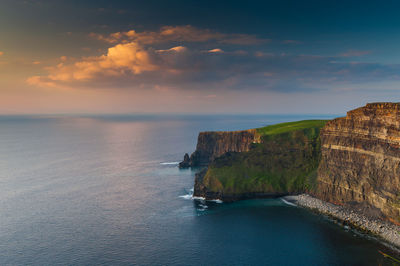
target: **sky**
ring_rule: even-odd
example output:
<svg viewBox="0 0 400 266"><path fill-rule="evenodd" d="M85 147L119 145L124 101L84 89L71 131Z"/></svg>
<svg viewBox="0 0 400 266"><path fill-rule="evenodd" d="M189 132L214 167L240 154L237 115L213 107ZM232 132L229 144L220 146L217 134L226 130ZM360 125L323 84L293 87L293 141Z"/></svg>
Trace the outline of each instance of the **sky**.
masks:
<svg viewBox="0 0 400 266"><path fill-rule="evenodd" d="M400 5L398 1L175 1L147 1L8 0L0 0L0 114L133 113L189 113L342 114L368 102L385 101L400 101Z"/></svg>

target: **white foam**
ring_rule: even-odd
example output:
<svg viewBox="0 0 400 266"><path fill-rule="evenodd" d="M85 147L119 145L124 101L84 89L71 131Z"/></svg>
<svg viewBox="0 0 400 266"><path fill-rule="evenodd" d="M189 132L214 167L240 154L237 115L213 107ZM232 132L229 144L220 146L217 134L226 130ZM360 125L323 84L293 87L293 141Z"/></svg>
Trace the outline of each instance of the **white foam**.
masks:
<svg viewBox="0 0 400 266"><path fill-rule="evenodd" d="M178 197L189 200L196 200L205 201L205 198L204 197L200 197L194 196L191 194L185 194L187 195L182 195Z"/></svg>
<svg viewBox="0 0 400 266"><path fill-rule="evenodd" d="M188 191L190 191L188 194L179 196L181 198L183 198L189 200L196 200L205 201L205 199L206 198L202 197L193 196L194 190L194 188L192 188Z"/></svg>
<svg viewBox="0 0 400 266"><path fill-rule="evenodd" d="M193 201L194 200L198 200L205 201L205 198L203 197L192 196Z"/></svg>
<svg viewBox="0 0 400 266"><path fill-rule="evenodd" d="M293 206L297 206L297 205L284 199L285 198L280 198L282 202L283 202L288 205Z"/></svg>
<svg viewBox="0 0 400 266"><path fill-rule="evenodd" d="M181 198L189 200L193 200L206 201L218 203L223 203L223 201L219 199L210 200L206 200L206 198L197 196L193 196L194 190L194 188L192 188L188 191L190 191L188 194L179 196ZM207 208L209 206L203 205L204 206Z"/></svg>
<svg viewBox="0 0 400 266"><path fill-rule="evenodd" d="M178 162L162 162L159 164L164 165L177 165L180 163Z"/></svg>
<svg viewBox="0 0 400 266"><path fill-rule="evenodd" d="M209 201L217 203L223 203L223 201L219 199L215 199L213 200L207 200Z"/></svg>
<svg viewBox="0 0 400 266"><path fill-rule="evenodd" d="M186 194L188 195L184 195L178 196L181 198L188 199L188 200L192 199L192 195L190 194Z"/></svg>

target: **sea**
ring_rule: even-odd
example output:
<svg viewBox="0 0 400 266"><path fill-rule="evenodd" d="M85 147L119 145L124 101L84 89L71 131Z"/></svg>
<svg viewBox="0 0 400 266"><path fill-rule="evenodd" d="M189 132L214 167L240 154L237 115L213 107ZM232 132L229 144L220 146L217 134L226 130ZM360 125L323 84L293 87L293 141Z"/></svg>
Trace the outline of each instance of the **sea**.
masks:
<svg viewBox="0 0 400 266"><path fill-rule="evenodd" d="M179 169L177 164L186 152L191 154L195 149L199 131L248 129L276 123L308 119L328 119L334 116L302 115L134 115L74 115L0 116L0 265L246 265L392 265L392 261L378 252L390 252L377 241L336 223L325 217L277 199L248 200L231 203L193 199L192 195L195 173L200 169Z"/></svg>

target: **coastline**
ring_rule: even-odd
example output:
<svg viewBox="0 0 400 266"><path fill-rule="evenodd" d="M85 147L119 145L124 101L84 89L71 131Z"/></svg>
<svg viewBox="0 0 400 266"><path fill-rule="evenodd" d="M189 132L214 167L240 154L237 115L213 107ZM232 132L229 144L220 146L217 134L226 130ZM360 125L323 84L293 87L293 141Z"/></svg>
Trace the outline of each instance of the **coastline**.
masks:
<svg viewBox="0 0 400 266"><path fill-rule="evenodd" d="M355 211L348 207L344 206L335 205L331 203L323 201L307 194L296 195L284 196L283 199L288 202L334 218L344 223L373 236L378 240L390 248L397 253L400 254L400 226L394 224L377 218L373 218Z"/></svg>

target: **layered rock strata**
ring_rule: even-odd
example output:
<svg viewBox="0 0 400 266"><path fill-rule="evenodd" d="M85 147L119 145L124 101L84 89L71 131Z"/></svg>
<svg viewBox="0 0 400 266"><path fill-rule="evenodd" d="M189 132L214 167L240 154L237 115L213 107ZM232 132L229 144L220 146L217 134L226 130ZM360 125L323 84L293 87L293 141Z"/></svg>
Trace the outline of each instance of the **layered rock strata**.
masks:
<svg viewBox="0 0 400 266"><path fill-rule="evenodd" d="M338 204L368 205L377 209L394 222L400 222L400 103L372 103L362 107L348 112L346 116L329 121L321 131L321 150L322 156L318 171L317 188L314 194L320 199Z"/></svg>
<svg viewBox="0 0 400 266"><path fill-rule="evenodd" d="M216 158L228 152L241 152L248 151L253 143L260 143L260 137L255 129L251 129L249 130L225 132L227 131L213 132L201 132L198 137L196 151L190 155L185 154L184 159L179 165L181 168L199 166L206 166Z"/></svg>

